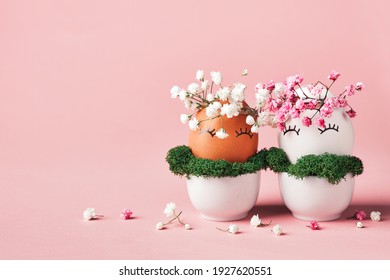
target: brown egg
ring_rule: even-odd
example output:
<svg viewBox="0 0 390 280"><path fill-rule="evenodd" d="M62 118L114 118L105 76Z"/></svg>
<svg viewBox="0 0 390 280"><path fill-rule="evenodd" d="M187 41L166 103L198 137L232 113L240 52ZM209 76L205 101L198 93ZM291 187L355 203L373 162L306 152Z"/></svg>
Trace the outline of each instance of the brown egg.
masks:
<svg viewBox="0 0 390 280"><path fill-rule="evenodd" d="M257 152L258 140L258 133L251 133L251 126L246 124L246 115L241 114L237 117L229 118L225 116L212 119L208 118L205 113L205 110L202 110L197 113L196 117L199 121L203 121L199 125L199 129L195 131L190 131L189 140L189 146L196 157L214 160L218 160L223 159L232 162L245 162L246 160ZM216 132L223 127L230 136L225 139L220 139L216 136Z"/></svg>

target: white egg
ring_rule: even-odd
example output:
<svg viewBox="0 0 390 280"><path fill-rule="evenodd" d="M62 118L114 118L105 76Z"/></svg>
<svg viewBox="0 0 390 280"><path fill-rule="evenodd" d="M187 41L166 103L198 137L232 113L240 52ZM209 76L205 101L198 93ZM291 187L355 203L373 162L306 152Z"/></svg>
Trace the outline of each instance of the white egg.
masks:
<svg viewBox="0 0 390 280"><path fill-rule="evenodd" d="M285 125L285 130L279 133L278 139L279 147L283 149L292 163L296 163L297 159L305 155L312 154L318 155L325 153L329 153L341 155L347 155L352 154L354 143L354 132L351 120L343 108L335 108L331 118L324 118L325 122L325 129L319 129L315 123L315 120L319 113L313 118L313 124L309 127L304 126L302 123L302 118L306 116L308 117L312 117L316 111L314 110L306 110L301 114L300 118L290 119ZM309 95L306 88L304 88L304 92ZM329 97L333 96L332 93L328 92ZM302 96L302 91L297 93Z"/></svg>

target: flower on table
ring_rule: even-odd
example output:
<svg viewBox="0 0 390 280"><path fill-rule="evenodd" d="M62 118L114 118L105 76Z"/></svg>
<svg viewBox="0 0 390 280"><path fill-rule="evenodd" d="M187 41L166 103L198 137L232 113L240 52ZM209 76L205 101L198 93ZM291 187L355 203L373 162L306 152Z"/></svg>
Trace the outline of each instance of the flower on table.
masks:
<svg viewBox="0 0 390 280"><path fill-rule="evenodd" d="M363 223L359 221L359 222L356 223L356 227L359 228L363 228L364 227Z"/></svg>
<svg viewBox="0 0 390 280"><path fill-rule="evenodd" d="M278 236L282 234L283 232L283 231L282 227L278 224L274 226L272 230L273 233Z"/></svg>
<svg viewBox="0 0 390 280"><path fill-rule="evenodd" d="M254 215L253 215L250 221L250 225L253 227L266 226L271 224L272 222L271 220L269 223L265 224L262 223L262 219L260 219L258 214Z"/></svg>
<svg viewBox="0 0 390 280"><path fill-rule="evenodd" d="M120 217L124 220L130 219L133 213L131 210L127 209L123 209L120 215Z"/></svg>
<svg viewBox="0 0 390 280"><path fill-rule="evenodd" d="M228 229L229 233L234 234L238 233L239 231L239 226L235 224L231 224Z"/></svg>
<svg viewBox="0 0 390 280"><path fill-rule="evenodd" d="M96 217L95 210L94 208L88 208L84 210L83 215L84 220L91 220L95 218Z"/></svg>
<svg viewBox="0 0 390 280"><path fill-rule="evenodd" d="M319 226L319 223L316 221L314 220L310 222L309 226L306 226L311 228L309 229L316 230L320 228Z"/></svg>
<svg viewBox="0 0 390 280"><path fill-rule="evenodd" d="M362 221L363 220L366 218L366 213L363 211L359 210L355 210L355 211L352 217L347 218L350 219L354 219Z"/></svg>
<svg viewBox="0 0 390 280"><path fill-rule="evenodd" d="M166 223L160 222L158 222L155 227L158 230L164 229L167 225L171 224L176 221L177 221L182 225L183 225L186 230L190 230L191 228L192 227L188 224L183 222L182 221L180 217L182 213L182 211L180 211L177 215L176 210L176 204L173 202L168 202L163 212L168 218L172 218L167 222Z"/></svg>
<svg viewBox="0 0 390 280"><path fill-rule="evenodd" d="M370 217L372 221L376 221L377 222L381 220L381 212L376 211L373 211L370 213Z"/></svg>

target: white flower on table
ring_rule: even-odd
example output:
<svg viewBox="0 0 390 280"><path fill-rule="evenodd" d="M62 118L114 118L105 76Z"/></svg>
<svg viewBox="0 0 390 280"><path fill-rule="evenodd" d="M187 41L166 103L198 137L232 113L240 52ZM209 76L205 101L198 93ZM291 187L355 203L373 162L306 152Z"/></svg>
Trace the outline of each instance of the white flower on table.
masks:
<svg viewBox="0 0 390 280"><path fill-rule="evenodd" d="M167 204L163 212L164 212L164 214L168 217L172 217L175 213L176 208L176 204L172 202L171 202Z"/></svg>
<svg viewBox="0 0 390 280"><path fill-rule="evenodd" d="M283 231L282 227L278 224L274 226L272 230L274 234L278 236L282 234L283 232Z"/></svg>
<svg viewBox="0 0 390 280"><path fill-rule="evenodd" d="M96 217L95 210L94 208L88 208L84 210L83 215L84 220L91 220L95 218Z"/></svg>
<svg viewBox="0 0 390 280"><path fill-rule="evenodd" d="M156 225L156 229L159 230L163 229L164 227L164 223L160 222L159 221Z"/></svg>
<svg viewBox="0 0 390 280"><path fill-rule="evenodd" d="M370 213L370 217L372 221L376 221L377 222L381 220L381 212L376 211L373 211Z"/></svg>
<svg viewBox="0 0 390 280"><path fill-rule="evenodd" d="M256 227L262 224L260 223L262 222L258 215L259 214L255 215L251 218L250 223L250 224L252 227Z"/></svg>
<svg viewBox="0 0 390 280"><path fill-rule="evenodd" d="M232 234L235 234L239 232L239 226L235 224L231 224L228 229L228 232Z"/></svg>
<svg viewBox="0 0 390 280"><path fill-rule="evenodd" d="M359 221L359 222L356 223L357 228L363 228L364 227L363 223Z"/></svg>

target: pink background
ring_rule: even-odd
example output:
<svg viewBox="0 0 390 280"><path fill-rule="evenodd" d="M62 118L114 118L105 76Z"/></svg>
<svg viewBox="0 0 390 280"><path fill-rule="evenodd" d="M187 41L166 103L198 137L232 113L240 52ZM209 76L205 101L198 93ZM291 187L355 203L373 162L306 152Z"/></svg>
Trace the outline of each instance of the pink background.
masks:
<svg viewBox="0 0 390 280"><path fill-rule="evenodd" d="M390 6L386 1L285 1L74 1L0 1L0 259L371 259L390 259L390 189L388 175L388 159L390 154L388 117L390 64L389 20L388 13ZM293 218L282 204L278 189L277 176L270 172L263 172L258 204L251 214L258 213L266 220L271 219L285 228L286 235L277 238L266 228L250 229L248 219L237 222L243 233L234 236L217 231L215 227L226 227L230 224L202 220L187 198L185 180L171 175L165 162L166 152L172 147L187 143L188 129L180 124L179 114L185 112L179 101L170 99L170 88L175 84L185 86L192 81L197 69L222 71L226 85L238 81L241 71L246 68L250 74L244 81L248 86L247 99L253 105L255 84L260 81L283 80L287 75L302 73L307 81L325 80L331 69L343 73L335 88L340 90L347 84L363 80L367 90L350 100L359 116L354 120L356 141L354 154L365 162L365 173L357 179L353 202L341 220L322 224L323 229L315 232L304 227L307 223ZM183 219L195 228L189 232L175 225L166 230L158 231L154 229L156 223L165 220L162 210L169 201L174 201L183 212ZM344 218L352 214L354 209L382 211L384 222L365 221L367 228L360 230ZM259 148L276 146L277 131L267 128L261 130ZM95 207L97 212L106 215L104 219L88 222L82 221L82 211L88 207ZM121 208L131 208L135 214L134 220L125 221L118 219Z"/></svg>

